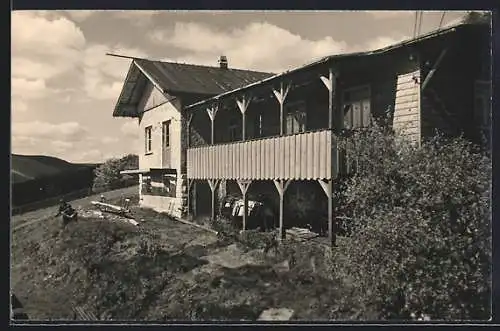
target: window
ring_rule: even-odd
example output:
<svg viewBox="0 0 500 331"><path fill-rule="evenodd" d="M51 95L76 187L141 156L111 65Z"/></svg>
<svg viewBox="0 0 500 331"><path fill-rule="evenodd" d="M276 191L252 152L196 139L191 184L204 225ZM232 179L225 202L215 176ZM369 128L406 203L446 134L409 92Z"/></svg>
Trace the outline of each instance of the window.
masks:
<svg viewBox="0 0 500 331"><path fill-rule="evenodd" d="M152 126L149 126L145 128L145 154L152 153Z"/></svg>
<svg viewBox="0 0 500 331"><path fill-rule="evenodd" d="M369 86L360 87L347 89L343 92L342 107L344 110L344 127L349 128L357 128L366 127L371 124L371 111L370 88Z"/></svg>
<svg viewBox="0 0 500 331"><path fill-rule="evenodd" d="M302 101L288 104L285 109L286 113L285 126L286 124L286 134L293 134L303 132L306 130L306 114L305 103Z"/></svg>
<svg viewBox="0 0 500 331"><path fill-rule="evenodd" d="M162 141L163 147L169 147L170 145L170 126L171 122L170 120L162 123Z"/></svg>
<svg viewBox="0 0 500 331"><path fill-rule="evenodd" d="M229 131L229 140L230 142L235 141L237 141L241 139L242 131L237 119L233 118L232 118L229 123L228 129Z"/></svg>
<svg viewBox="0 0 500 331"><path fill-rule="evenodd" d="M154 173L150 173L142 176L142 194L145 195L161 196L168 197L176 197L176 182L177 178L175 175Z"/></svg>
<svg viewBox="0 0 500 331"><path fill-rule="evenodd" d="M263 114L259 114L255 119L254 125L255 123L255 129L254 133L255 137L261 137L264 135L263 118Z"/></svg>

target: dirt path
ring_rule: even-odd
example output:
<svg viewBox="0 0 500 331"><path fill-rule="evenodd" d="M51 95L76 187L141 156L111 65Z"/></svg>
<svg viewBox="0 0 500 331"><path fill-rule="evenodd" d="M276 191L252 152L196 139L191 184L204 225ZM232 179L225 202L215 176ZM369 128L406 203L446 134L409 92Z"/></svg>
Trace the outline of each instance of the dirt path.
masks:
<svg viewBox="0 0 500 331"><path fill-rule="evenodd" d="M11 221L12 230L17 230L24 227L35 223L44 221L54 216L57 211L57 206L49 207L25 213L12 216ZM112 200L119 198L123 196L128 197L138 194L138 187L136 186L126 188L102 193L107 199ZM91 201L99 198L101 194L96 194L84 198L71 201L72 206L77 209L89 205Z"/></svg>

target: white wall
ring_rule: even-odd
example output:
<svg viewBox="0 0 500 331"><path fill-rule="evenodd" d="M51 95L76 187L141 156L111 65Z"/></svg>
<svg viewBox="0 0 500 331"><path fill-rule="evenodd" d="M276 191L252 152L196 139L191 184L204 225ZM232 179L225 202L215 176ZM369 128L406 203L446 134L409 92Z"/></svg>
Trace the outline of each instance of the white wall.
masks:
<svg viewBox="0 0 500 331"><path fill-rule="evenodd" d="M148 207L160 212L165 212L177 217L181 216L180 209L182 205L183 183L181 175L181 115L177 100L166 102L167 98L157 89L150 84L145 90L144 98L139 105L139 111L143 113L139 126L140 134L139 169L156 168L162 168L162 122L171 120L170 133L170 152L171 168L177 169L177 174L176 197L171 197L144 195L140 192L140 204L144 207ZM145 145L145 128L152 125L152 144L151 153L146 154ZM168 96L168 99L172 99L172 96Z"/></svg>

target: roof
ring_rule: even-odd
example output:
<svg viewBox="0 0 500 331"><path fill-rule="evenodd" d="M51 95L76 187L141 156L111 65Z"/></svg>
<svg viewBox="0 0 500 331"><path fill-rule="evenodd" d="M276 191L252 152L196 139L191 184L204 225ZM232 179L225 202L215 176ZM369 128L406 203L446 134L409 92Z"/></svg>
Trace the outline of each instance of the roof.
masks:
<svg viewBox="0 0 500 331"><path fill-rule="evenodd" d="M316 66L341 59L378 55L383 54L398 49L416 44L428 39L451 33L464 26L476 25L474 24L461 23L456 25L433 31L415 38L403 41L380 49L369 51L349 53L330 55L315 61L270 77L264 79L230 91L225 92L215 96L196 102L184 108L188 109L193 108L206 104L212 103L218 100L241 91L253 88L262 84L281 80L279 79L293 73L309 69Z"/></svg>
<svg viewBox="0 0 500 331"><path fill-rule="evenodd" d="M41 178L56 175L68 171L74 171L82 169L84 166L77 165L58 158L46 156L33 156L19 155L11 154L11 180L12 184L15 184Z"/></svg>
<svg viewBox="0 0 500 331"><path fill-rule="evenodd" d="M133 60L131 64L120 95L116 104L113 116L135 116L137 106L141 98L143 90L149 80L164 92L172 94L191 94L207 96L211 96L223 93L252 83L274 75L270 73L238 69L225 68L168 62L157 61L139 58L129 58Z"/></svg>

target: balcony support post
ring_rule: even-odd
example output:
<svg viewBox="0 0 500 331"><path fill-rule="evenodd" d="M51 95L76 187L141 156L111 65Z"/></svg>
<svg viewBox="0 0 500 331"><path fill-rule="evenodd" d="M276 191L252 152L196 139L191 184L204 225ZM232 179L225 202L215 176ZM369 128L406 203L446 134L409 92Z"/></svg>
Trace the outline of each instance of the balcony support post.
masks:
<svg viewBox="0 0 500 331"><path fill-rule="evenodd" d="M212 220L215 220L216 216L216 206L215 195L217 187L220 181L221 180L215 179L208 179L208 183L210 187L211 191L211 201L212 205L211 212L211 216Z"/></svg>
<svg viewBox="0 0 500 331"><path fill-rule="evenodd" d="M330 130L333 129L334 123L334 100L336 96L335 94L337 94L337 89L336 85L337 85L336 77L334 73L332 68L330 68L329 71L328 77L322 76L320 76L320 78L328 90L329 94L329 99L328 110L329 118L328 127Z"/></svg>
<svg viewBox="0 0 500 331"><path fill-rule="evenodd" d="M328 235L329 243L332 247L336 245L336 233L334 230L334 226L333 203L333 197L332 184L332 180L318 180L319 183L323 189L327 197L328 201Z"/></svg>
<svg viewBox="0 0 500 331"><path fill-rule="evenodd" d="M274 183L277 189L279 196L280 203L279 206L279 233L278 240L281 241L286 238L285 237L284 220L283 221L284 215L284 195L290 183L290 180L274 180Z"/></svg>
<svg viewBox="0 0 500 331"><path fill-rule="evenodd" d="M190 148L191 140L191 134L190 136L191 130L191 125L194 114L195 113L190 113L187 115L186 132L186 148Z"/></svg>
<svg viewBox="0 0 500 331"><path fill-rule="evenodd" d="M340 94L338 90L338 73L335 73L333 68L329 68L328 77L320 76L320 78L328 90L329 96L329 101L328 110L329 118L328 127L332 132L338 133L342 131L344 122L339 103L339 98ZM342 156L337 145L337 139L333 139L335 137L331 137L333 142L332 147L332 173L335 177L339 174L340 166L340 157Z"/></svg>
<svg viewBox="0 0 500 331"><path fill-rule="evenodd" d="M195 180L193 179L189 179L188 177L187 182L187 213L188 219L191 215L191 194L192 190L191 189Z"/></svg>
<svg viewBox="0 0 500 331"><path fill-rule="evenodd" d="M215 143L214 138L214 133L215 127L214 129L215 123L215 117L219 108L218 109L218 104L215 104L211 106L213 107L207 108L207 112L210 118L211 122L211 145L213 145Z"/></svg>
<svg viewBox="0 0 500 331"><path fill-rule="evenodd" d="M243 200L244 204L244 210L242 224L242 230L245 231L246 229L246 225L248 210L248 200L247 193L248 189L252 182L251 180L238 180L237 182L242 193Z"/></svg>
<svg viewBox="0 0 500 331"><path fill-rule="evenodd" d="M282 136L284 133L284 103L289 92L291 87L291 83L287 83L286 86L282 80L280 83L280 89L278 90L273 89L273 92L280 105L280 135Z"/></svg>
<svg viewBox="0 0 500 331"><path fill-rule="evenodd" d="M252 100L252 97L245 95L240 99L242 100L236 100L237 105L242 115L242 141L246 141L246 109L247 111L249 105Z"/></svg>

